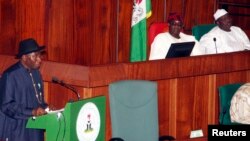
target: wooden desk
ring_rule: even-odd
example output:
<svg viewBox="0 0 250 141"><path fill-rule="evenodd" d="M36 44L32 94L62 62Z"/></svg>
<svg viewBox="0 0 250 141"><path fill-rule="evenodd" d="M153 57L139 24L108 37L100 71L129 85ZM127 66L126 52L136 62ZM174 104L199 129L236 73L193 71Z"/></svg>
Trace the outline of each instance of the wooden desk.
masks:
<svg viewBox="0 0 250 141"><path fill-rule="evenodd" d="M59 108L63 107L68 100L72 98L76 99L76 96L70 91L57 85L51 83L51 78L54 76L65 81L65 82L76 86L82 97L87 98L103 95L107 96L106 131L106 141L111 137L111 129L109 105L108 94L108 86L111 82L124 79L140 79L156 81L158 82L159 121L160 135L171 135L175 137L179 140L184 140L189 138L190 132L192 130L202 129L205 136L207 136L207 124L218 124L218 87L225 84L237 82L250 82L250 51L245 52L239 52L224 54L201 56L183 58L152 61L133 63L125 63L111 64L99 66L81 66L45 61L41 68L41 70L45 83L46 98L48 102ZM0 73L8 66L15 61L12 56L6 56L0 55Z"/></svg>

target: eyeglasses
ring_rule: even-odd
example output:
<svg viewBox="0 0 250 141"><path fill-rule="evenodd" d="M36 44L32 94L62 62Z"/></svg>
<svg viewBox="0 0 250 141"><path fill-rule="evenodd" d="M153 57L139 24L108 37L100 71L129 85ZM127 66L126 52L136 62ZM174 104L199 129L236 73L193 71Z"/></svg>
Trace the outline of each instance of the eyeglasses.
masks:
<svg viewBox="0 0 250 141"><path fill-rule="evenodd" d="M171 22L170 25L173 26L183 27L183 23L179 22Z"/></svg>

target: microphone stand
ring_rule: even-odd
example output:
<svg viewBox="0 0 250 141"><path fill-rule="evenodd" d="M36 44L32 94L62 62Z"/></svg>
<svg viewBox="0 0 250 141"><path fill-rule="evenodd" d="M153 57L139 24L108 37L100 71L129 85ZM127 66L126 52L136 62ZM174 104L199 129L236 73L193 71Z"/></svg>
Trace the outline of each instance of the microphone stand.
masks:
<svg viewBox="0 0 250 141"><path fill-rule="evenodd" d="M65 83L61 80L60 80L55 77L53 77L52 80L52 82L60 85L68 89L69 89L74 92L77 96L78 100L80 100L80 95L76 88L70 85Z"/></svg>
<svg viewBox="0 0 250 141"><path fill-rule="evenodd" d="M61 80L60 84L65 87L73 91L77 96L78 100L80 100L80 95L78 91L76 90L77 89L72 86L67 84L62 81Z"/></svg>
<svg viewBox="0 0 250 141"><path fill-rule="evenodd" d="M217 48L216 42L216 38L214 36L213 40L215 45L216 53L217 54L218 53Z"/></svg>

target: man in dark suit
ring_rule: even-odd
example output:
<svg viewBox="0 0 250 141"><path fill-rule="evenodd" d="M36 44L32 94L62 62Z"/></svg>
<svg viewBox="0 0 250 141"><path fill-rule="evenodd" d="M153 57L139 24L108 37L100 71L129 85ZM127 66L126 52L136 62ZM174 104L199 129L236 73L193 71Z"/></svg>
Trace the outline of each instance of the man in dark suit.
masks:
<svg viewBox="0 0 250 141"><path fill-rule="evenodd" d="M29 118L33 116L38 116L46 114L46 110L45 110L48 106L44 100L44 96L43 83L39 69L42 61L41 54L44 50L45 46L39 46L35 40L30 38L31 39L26 39L20 42L19 47L19 51L16 57L20 60L16 63L5 70L1 78L0 85L0 140L9 141L44 141L44 131L37 129L30 129L26 128L26 124Z"/></svg>

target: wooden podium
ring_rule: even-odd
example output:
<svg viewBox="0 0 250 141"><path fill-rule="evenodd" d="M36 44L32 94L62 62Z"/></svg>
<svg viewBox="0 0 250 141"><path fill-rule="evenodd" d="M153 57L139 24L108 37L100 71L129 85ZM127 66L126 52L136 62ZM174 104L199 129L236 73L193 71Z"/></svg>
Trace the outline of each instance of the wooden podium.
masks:
<svg viewBox="0 0 250 141"><path fill-rule="evenodd" d="M103 95L99 97L91 98L78 101L66 104L64 110L54 111L42 116L30 118L26 126L28 128L45 129L46 133L46 141L55 141L60 140L73 141L80 140L78 141L92 140L105 141L105 119L106 99Z"/></svg>

